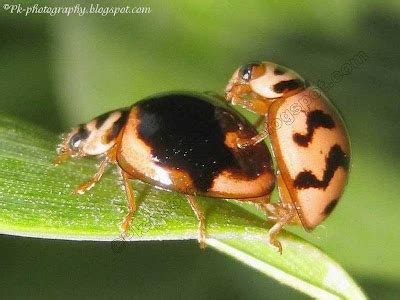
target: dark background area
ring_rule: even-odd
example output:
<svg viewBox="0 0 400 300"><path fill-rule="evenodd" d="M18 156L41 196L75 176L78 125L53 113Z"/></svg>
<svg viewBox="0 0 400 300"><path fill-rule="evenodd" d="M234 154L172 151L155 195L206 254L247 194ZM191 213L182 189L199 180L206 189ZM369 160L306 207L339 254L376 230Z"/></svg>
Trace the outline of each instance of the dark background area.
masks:
<svg viewBox="0 0 400 300"><path fill-rule="evenodd" d="M356 278L371 298L396 299L400 294L400 247L399 230L400 160L399 123L400 103L400 59L398 47L400 40L400 4L396 1L381 2L360 1L308 2L257 1L233 4L229 1L204 1L164 3L154 2L131 2L130 6L141 5L152 7L152 14L105 16L94 15L76 16L16 15L0 10L0 110L58 133L108 110L126 106L150 94L173 90L221 91L237 65L256 60L270 60L290 67L312 82L330 83L334 72L343 72L343 66L361 52L368 58L324 90L341 112L350 132L353 154L351 177L345 195L332 216L312 234L298 233L320 246ZM210 249L201 251L195 242L130 243L122 254L112 252L109 243L95 243L42 240L0 236L0 295L8 298L33 297L129 298L236 298L299 299L302 295ZM74 5L67 2L48 2L47 6ZM127 5L113 1L114 6Z"/></svg>

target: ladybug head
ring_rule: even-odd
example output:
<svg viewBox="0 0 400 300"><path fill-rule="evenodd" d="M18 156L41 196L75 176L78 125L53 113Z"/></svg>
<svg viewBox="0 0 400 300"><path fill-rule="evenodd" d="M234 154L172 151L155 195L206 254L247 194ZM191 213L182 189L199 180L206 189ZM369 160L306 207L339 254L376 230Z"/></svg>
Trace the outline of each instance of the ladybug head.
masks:
<svg viewBox="0 0 400 300"><path fill-rule="evenodd" d="M102 115L85 124L81 124L80 126L72 128L70 132L62 137L62 141L59 145L57 149L58 156L55 162L57 165L70 157L82 157L92 155L100 155L105 153L116 144L117 139L126 122L128 114L128 110L121 111L113 111Z"/></svg>
<svg viewBox="0 0 400 300"><path fill-rule="evenodd" d="M293 71L284 67L271 62L263 61L265 62L251 63L242 66L235 71L227 86L225 91L226 99L229 101L234 102L236 98L240 98L249 94L254 93L268 100L271 99L275 100L277 98L287 97L305 88L306 85L304 79L299 75Z"/></svg>

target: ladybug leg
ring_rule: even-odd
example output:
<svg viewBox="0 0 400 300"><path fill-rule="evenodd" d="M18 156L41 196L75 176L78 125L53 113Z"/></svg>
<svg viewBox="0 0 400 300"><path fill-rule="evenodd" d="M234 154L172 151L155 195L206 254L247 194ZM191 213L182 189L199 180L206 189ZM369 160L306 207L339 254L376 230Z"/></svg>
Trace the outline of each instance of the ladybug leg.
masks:
<svg viewBox="0 0 400 300"><path fill-rule="evenodd" d="M247 84L235 84L225 95L225 99L229 101L234 105L238 105L248 110L260 115L265 115L268 111L269 107L272 103L265 98L253 92L251 87Z"/></svg>
<svg viewBox="0 0 400 300"><path fill-rule="evenodd" d="M100 180L108 165L110 163L108 159L107 158L102 161L101 162L97 171L92 178L88 181L84 183L83 183L76 188L75 188L74 192L81 195L85 193L87 191L94 187L95 184Z"/></svg>
<svg viewBox="0 0 400 300"><path fill-rule="evenodd" d="M292 219L296 216L296 211L294 207L288 206L283 206L279 204L268 204L266 209L268 210L268 219L272 220L276 222L270 229L268 233L268 239L269 243L278 248L279 253L282 254L282 246L279 240L276 238L285 225L290 224Z"/></svg>
<svg viewBox="0 0 400 300"><path fill-rule="evenodd" d="M263 126L258 134L250 138L238 138L237 144L239 148L244 148L250 146L255 145L261 142L269 136L268 127L268 122L266 118L270 104L266 100L262 99L257 95L256 95L249 100L241 99L241 105L249 110L254 112L260 115L256 122L253 124L257 128Z"/></svg>
<svg viewBox="0 0 400 300"><path fill-rule="evenodd" d="M292 224L302 224L298 216L296 208L294 203L293 203L288 190L279 171L276 173L277 178L279 194L280 199L278 203L269 203L269 201L262 203L262 208L267 215L268 219L276 223L269 229L268 236L269 243L273 245L278 248L278 250L282 255L282 245L276 237L285 225Z"/></svg>
<svg viewBox="0 0 400 300"><path fill-rule="evenodd" d="M242 96L247 94L247 95L252 92L252 90L250 86L246 84L235 84L228 89L225 94L225 99L230 102L234 105L240 105L246 108L247 109L249 109L248 105L250 105L251 107L250 101L243 99L243 97Z"/></svg>
<svg viewBox="0 0 400 300"><path fill-rule="evenodd" d="M198 225L198 240L200 248L203 249L206 247L206 234L205 221L205 217L201 209L196 200L196 197L193 195L186 195L187 198L189 203L190 203L191 207L195 214L199 222Z"/></svg>
<svg viewBox="0 0 400 300"><path fill-rule="evenodd" d="M87 191L94 187L94 186L101 178L107 167L110 163L115 163L116 159L116 147L112 147L106 154L105 158L101 161L97 171L90 180L84 183L83 183L76 188L75 188L74 192L81 195L85 193Z"/></svg>
<svg viewBox="0 0 400 300"><path fill-rule="evenodd" d="M267 123L264 118L264 125L260 132L256 135L249 139L245 139L239 138L237 141L237 146L240 148L245 148L250 146L255 145L261 142L266 138L269 136L268 127Z"/></svg>
<svg viewBox="0 0 400 300"><path fill-rule="evenodd" d="M127 198L128 208L128 212L124 218L123 223L122 221L121 230L122 228L124 235L128 231L130 224L132 220L133 216L137 209L135 201L134 192L132 187L130 183L129 182L129 176L125 171L121 170L123 182Z"/></svg>
<svg viewBox="0 0 400 300"><path fill-rule="evenodd" d="M261 116L256 122L255 127L259 127L263 123L265 123L259 134L251 138L242 138L238 139L237 144L239 148L243 148L260 143L262 141L268 136L268 124L266 118L268 111L270 107L273 102L269 101L263 97L253 92L250 86L248 85L239 84L232 87L230 91L226 93L226 99L230 101L234 105L238 105Z"/></svg>

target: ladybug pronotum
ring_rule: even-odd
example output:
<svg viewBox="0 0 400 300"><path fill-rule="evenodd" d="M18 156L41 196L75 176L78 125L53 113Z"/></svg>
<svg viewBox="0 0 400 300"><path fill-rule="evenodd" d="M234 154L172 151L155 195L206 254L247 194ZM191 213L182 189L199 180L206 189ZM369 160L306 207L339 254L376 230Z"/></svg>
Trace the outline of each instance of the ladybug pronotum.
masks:
<svg viewBox="0 0 400 300"><path fill-rule="evenodd" d="M270 62L261 62L245 65L235 71L225 90L225 98L233 104L241 106L261 116L264 122L264 126L260 133L249 139L238 139L238 146L244 149L251 148L269 137L277 166L277 182L281 201L274 207L282 213L274 213L277 217L276 223L270 231L272 238L272 243L279 247L278 242L273 238L285 224L301 223L305 229L310 231L318 225L332 212L339 200L344 190L349 172L350 154L350 147L349 138L343 121L338 112L322 92L309 84L296 73L286 68Z"/></svg>
<svg viewBox="0 0 400 300"><path fill-rule="evenodd" d="M129 210L122 223L122 229L125 233L136 210L133 188L129 183L129 179L138 179L162 189L178 191L186 195L187 199L199 221L199 246L205 246L205 218L200 207L196 201L196 196L206 196L218 198L231 198L259 203L262 207L268 207L270 195L274 187L275 179L270 153L264 142L248 148L237 148L237 139L249 139L258 134L256 129L225 102L202 94L172 93L153 96L138 102L129 108L111 111L75 128L65 136L58 148L57 165L69 157L99 156L100 164L97 172L88 182L77 187L76 192L82 194L93 187L100 179L108 164L115 164L119 170L124 184Z"/></svg>

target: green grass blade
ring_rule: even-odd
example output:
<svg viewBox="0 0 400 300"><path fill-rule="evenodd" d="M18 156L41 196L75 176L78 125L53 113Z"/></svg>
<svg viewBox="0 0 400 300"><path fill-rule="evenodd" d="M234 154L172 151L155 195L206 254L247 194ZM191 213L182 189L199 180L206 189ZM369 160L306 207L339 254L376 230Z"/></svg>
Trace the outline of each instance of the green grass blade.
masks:
<svg viewBox="0 0 400 300"><path fill-rule="evenodd" d="M84 195L78 196L72 193L73 188L90 177L95 171L95 161L88 159L72 160L58 167L52 165L58 140L56 136L33 126L0 114L0 233L23 236L58 239L110 241L114 251L122 251L119 226L126 212L126 200L116 174L108 172L97 186ZM199 202L203 208L207 218L208 245L221 251L273 278L311 296L319 298L334 299L341 298L366 299L358 286L340 266L319 249L305 241L285 231L280 237L285 253L279 256L275 248L266 244L267 227L264 220L229 201L201 198ZM184 197L178 193L160 191L138 181L133 181L139 206L127 238L132 241L141 240L173 240L195 239L197 235L197 220Z"/></svg>

